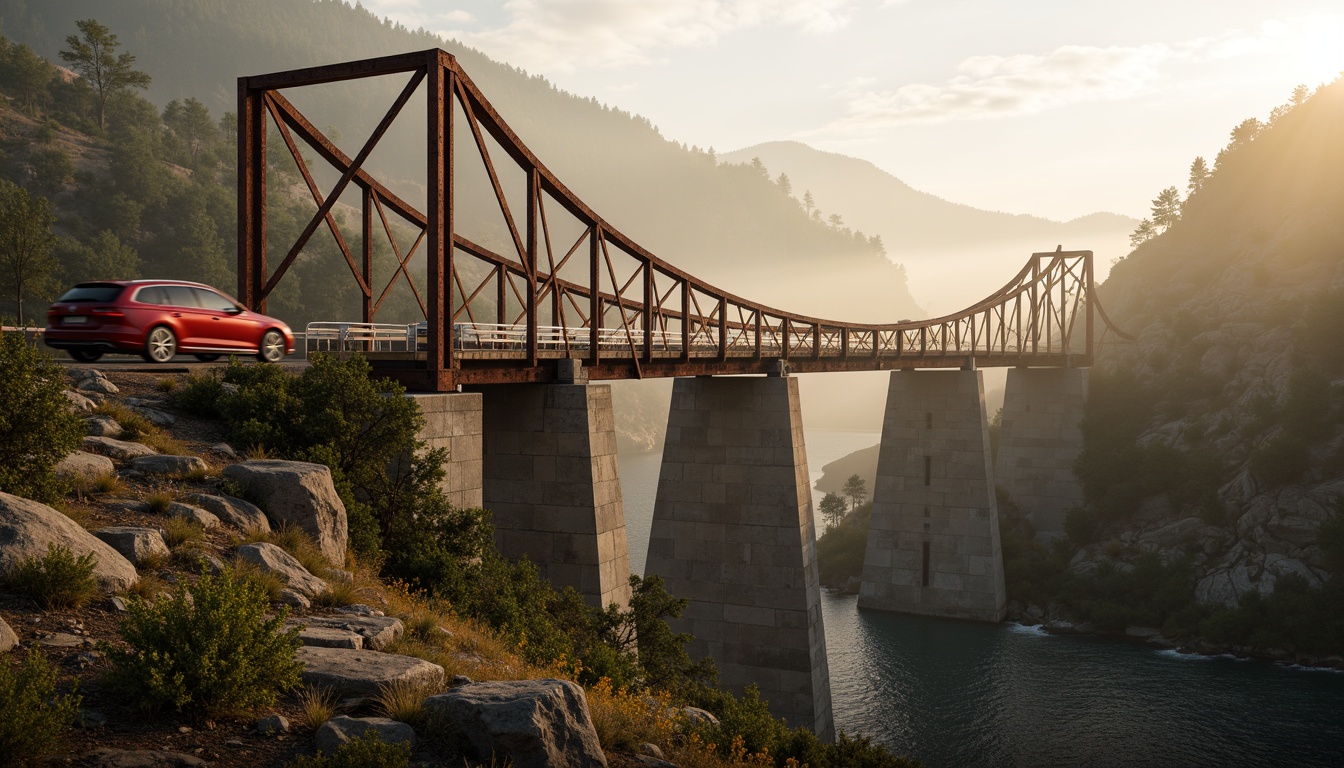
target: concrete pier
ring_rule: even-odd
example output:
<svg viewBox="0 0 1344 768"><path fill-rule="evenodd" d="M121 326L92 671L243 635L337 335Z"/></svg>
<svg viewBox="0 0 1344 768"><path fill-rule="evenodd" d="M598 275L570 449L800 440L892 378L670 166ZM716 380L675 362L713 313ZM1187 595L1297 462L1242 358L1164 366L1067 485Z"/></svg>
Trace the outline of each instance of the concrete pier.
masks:
<svg viewBox="0 0 1344 768"><path fill-rule="evenodd" d="M997 513L992 477L983 381L979 371L895 371L891 376L873 498L872 516L858 602L860 607L927 615L995 622L1005 617L1006 599Z"/></svg>
<svg viewBox="0 0 1344 768"><path fill-rule="evenodd" d="M750 378L679 378L674 385L647 561L647 573L662 576L671 595L690 599L682 619L673 623L674 630L695 635L687 650L695 658L710 656L716 661L722 686L736 692L756 683L772 712L794 725L804 725L828 741L834 736L809 479L796 379L784 377Z"/></svg>
<svg viewBox="0 0 1344 768"><path fill-rule="evenodd" d="M1064 516L1068 509L1083 503L1083 490L1072 468L1083 448L1082 422L1088 391L1088 370L1076 368L1011 368L1007 373L1002 425L995 468L995 482L1009 494L1009 498L1026 514L1036 530L1038 538L1051 539L1064 536Z"/></svg>
<svg viewBox="0 0 1344 768"><path fill-rule="evenodd" d="M508 558L528 557L555 587L573 586L591 606L628 605L630 568L617 460L610 385L591 384L515 384L484 387L483 505L493 513L497 545Z"/></svg>
<svg viewBox="0 0 1344 768"><path fill-rule="evenodd" d="M459 508L474 508L482 506L482 396L478 393L438 393L432 394L408 393L407 397L416 402L425 417L425 426L417 436L429 449L444 448L449 453L444 465L445 475L440 486L450 503Z"/></svg>

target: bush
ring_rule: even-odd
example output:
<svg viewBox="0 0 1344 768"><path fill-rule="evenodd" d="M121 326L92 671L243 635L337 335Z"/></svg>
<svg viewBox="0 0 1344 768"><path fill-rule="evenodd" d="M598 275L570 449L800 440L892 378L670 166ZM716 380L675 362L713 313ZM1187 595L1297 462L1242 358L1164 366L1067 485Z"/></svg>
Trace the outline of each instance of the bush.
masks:
<svg viewBox="0 0 1344 768"><path fill-rule="evenodd" d="M174 404L189 414L205 418L217 418L221 416L220 401L226 391L221 381L214 375L209 373L201 374L188 374L185 384L171 391Z"/></svg>
<svg viewBox="0 0 1344 768"><path fill-rule="evenodd" d="M37 649L31 649L25 661L14 671L7 663L0 663L0 765L27 765L49 751L62 732L76 717L82 699L72 691L68 694L55 695L57 672Z"/></svg>
<svg viewBox="0 0 1344 768"><path fill-rule="evenodd" d="M290 768L405 768L410 765L411 748L405 743L391 744L383 742L376 731L369 730L362 735L341 746L329 755L320 753L315 757L302 756L290 764Z"/></svg>
<svg viewBox="0 0 1344 768"><path fill-rule="evenodd" d="M107 648L112 663L111 682L133 696L143 707L200 711L208 714L239 712L273 704L277 693L299 684L301 665L295 658L299 643L296 629L281 631L288 612L284 609L267 619L268 601L260 585L227 571L217 576L203 575L193 588L181 584L171 596L152 603L136 599L129 604L127 617L122 624L122 635L131 648Z"/></svg>
<svg viewBox="0 0 1344 768"><path fill-rule="evenodd" d="M8 583L32 597L45 608L76 608L82 606L97 593L97 582L93 575L97 560L92 552L77 558L69 548L50 543L45 556L25 558L7 577Z"/></svg>
<svg viewBox="0 0 1344 768"><path fill-rule="evenodd" d="M0 333L0 431L0 491L48 503L55 502L64 492L64 486L54 473L55 465L80 445L84 432L83 422L69 410L69 402L64 395L65 376L60 366L44 355L20 333Z"/></svg>

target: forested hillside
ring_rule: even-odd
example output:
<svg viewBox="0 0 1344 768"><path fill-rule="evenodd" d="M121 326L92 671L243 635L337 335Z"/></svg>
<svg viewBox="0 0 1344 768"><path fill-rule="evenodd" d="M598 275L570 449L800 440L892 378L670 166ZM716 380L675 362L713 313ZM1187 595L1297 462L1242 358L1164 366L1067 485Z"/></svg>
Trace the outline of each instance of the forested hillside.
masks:
<svg viewBox="0 0 1344 768"><path fill-rule="evenodd" d="M139 67L154 79L146 95L161 108L174 99L197 98L216 120L234 107L237 76L441 46L453 53L513 128L562 180L613 224L662 257L732 291L800 311L855 320L895 320L918 312L904 285L904 271L884 258L880 240L810 218L800 202L776 186L759 166L720 164L710 150L685 147L661 135L647 119L560 91L545 79L493 61L477 51L378 19L364 9L329 0L186 0L125 0L111 4L91 0L3 1L0 6L4 34L54 61L78 19L96 18L120 35L123 48L136 54ZM333 125L349 140L362 140L402 82L390 78L374 87L330 86L300 104L319 126ZM416 170L423 167L412 152L375 155L374 164L414 188ZM809 269L807 286L783 279L782 266L794 277ZM407 117L415 125L413 106Z"/></svg>

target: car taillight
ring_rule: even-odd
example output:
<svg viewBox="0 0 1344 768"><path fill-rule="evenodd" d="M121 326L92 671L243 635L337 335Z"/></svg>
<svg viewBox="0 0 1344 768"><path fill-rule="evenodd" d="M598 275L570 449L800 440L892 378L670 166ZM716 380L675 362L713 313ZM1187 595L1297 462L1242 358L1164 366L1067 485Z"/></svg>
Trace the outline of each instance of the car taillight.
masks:
<svg viewBox="0 0 1344 768"><path fill-rule="evenodd" d="M88 310L88 314L104 317L123 317L125 316L123 311L114 307L96 307Z"/></svg>

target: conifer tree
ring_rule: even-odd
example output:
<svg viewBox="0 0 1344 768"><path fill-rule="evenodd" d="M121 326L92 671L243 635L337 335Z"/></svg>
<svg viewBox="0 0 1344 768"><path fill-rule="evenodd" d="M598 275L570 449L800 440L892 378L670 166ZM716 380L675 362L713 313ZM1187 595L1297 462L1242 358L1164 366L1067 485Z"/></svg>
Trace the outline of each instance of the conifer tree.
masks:
<svg viewBox="0 0 1344 768"><path fill-rule="evenodd" d="M60 56L94 89L97 104L99 128L105 130L107 105L110 98L134 88L144 89L149 87L151 80L149 74L134 69L135 56L127 52L116 54L119 43L116 35L111 33L108 28L92 18L75 22L83 36L70 35L65 39L69 50L61 51Z"/></svg>

